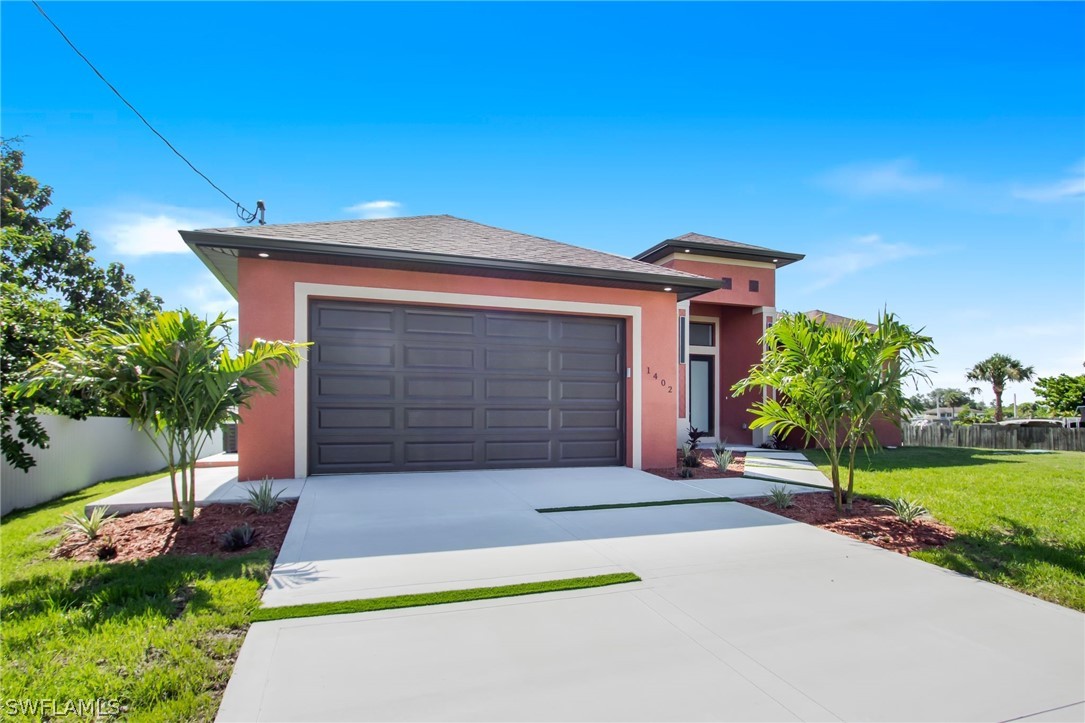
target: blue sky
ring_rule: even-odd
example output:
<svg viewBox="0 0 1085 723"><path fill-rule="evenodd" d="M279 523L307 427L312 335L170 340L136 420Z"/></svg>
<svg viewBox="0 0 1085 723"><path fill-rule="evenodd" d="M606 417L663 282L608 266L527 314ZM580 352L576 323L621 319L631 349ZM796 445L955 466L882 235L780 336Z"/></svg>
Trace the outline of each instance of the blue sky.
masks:
<svg viewBox="0 0 1085 723"><path fill-rule="evenodd" d="M45 3L47 12L125 95L200 168L245 205L265 199L270 223L443 213L630 256L665 238L693 231L808 255L778 273L778 307L871 318L884 306L936 338L935 383L965 387L964 370L995 351L1012 354L1042 374L1081 373L1085 350L1085 11L1083 3L842 4L523 4ZM101 260L118 260L170 304L211 312L234 307L172 230L235 223L231 206L162 146L80 61L27 2L2 3L1 133L24 136L29 172L55 187L55 199L94 235ZM1033 398L1029 385L1012 385L1020 401Z"/></svg>

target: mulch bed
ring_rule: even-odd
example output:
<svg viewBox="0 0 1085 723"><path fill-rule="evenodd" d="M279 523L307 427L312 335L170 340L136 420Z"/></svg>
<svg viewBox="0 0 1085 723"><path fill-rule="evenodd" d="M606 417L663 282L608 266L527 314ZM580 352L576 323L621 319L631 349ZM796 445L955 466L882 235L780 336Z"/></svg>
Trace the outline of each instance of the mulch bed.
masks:
<svg viewBox="0 0 1085 723"><path fill-rule="evenodd" d="M742 476L744 469L745 453L734 453L731 462L725 470L721 470L716 466L711 450L697 450L696 453L701 462L701 466L692 468L692 477L682 478L681 451L676 455L676 466L672 468L650 469L645 471L670 480L695 479L710 479Z"/></svg>
<svg viewBox="0 0 1085 723"><path fill-rule="evenodd" d="M174 524L172 509L155 508L111 519L102 524L98 539L88 540L83 535L69 535L52 551L54 557L85 561L99 560L99 550L111 543L117 551L109 562L123 562L147 559L166 554L232 556L266 548L278 555L296 507L296 501L282 502L274 513L260 516L249 505L220 503L198 508L194 520L187 524ZM246 522L257 531L252 546L230 553L221 549L220 540L222 534Z"/></svg>
<svg viewBox="0 0 1085 723"><path fill-rule="evenodd" d="M782 509L775 508L770 497L749 498L737 500L742 503L881 547L905 555L915 551L943 546L953 539L955 533L953 529L930 518L922 518L910 525L901 522L891 511L880 508L874 502L858 498L854 500L852 514L837 515L831 491L795 494L793 507Z"/></svg>

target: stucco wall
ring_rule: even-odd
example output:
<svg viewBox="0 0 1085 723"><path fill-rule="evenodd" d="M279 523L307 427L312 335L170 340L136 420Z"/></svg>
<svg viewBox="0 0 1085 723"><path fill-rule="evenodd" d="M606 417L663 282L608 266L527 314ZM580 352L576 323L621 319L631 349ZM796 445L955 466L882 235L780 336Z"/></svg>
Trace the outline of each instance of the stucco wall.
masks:
<svg viewBox="0 0 1085 723"><path fill-rule="evenodd" d="M733 263L677 258L660 264L673 269L717 279L728 277L732 279L732 286L731 290L721 289L698 296L695 301L700 302L757 307L775 305L775 268L768 266L755 266L741 265ZM752 279L758 281L759 289L755 292L749 291L749 283Z"/></svg>
<svg viewBox="0 0 1085 723"><path fill-rule="evenodd" d="M581 286L570 284L512 280L259 259L243 258L239 260L239 337L243 344L255 338L295 340L295 283L302 283L406 290L634 306L641 308L641 369L632 368L632 375L640 374L642 386L640 404L642 468L672 466L676 439L673 421L676 413L678 395L677 372L675 294L669 293ZM242 410L243 422L239 426L240 479L295 476L295 429L294 388L299 371L280 374L278 395L257 397L249 409ZM631 379L627 380L627 414L633 415L633 384ZM662 386L657 379L649 383L648 369L675 383ZM632 444L632 419L627 419L627 460ZM627 367L633 367L633 355L627 352ZM627 339L631 327L627 322Z"/></svg>

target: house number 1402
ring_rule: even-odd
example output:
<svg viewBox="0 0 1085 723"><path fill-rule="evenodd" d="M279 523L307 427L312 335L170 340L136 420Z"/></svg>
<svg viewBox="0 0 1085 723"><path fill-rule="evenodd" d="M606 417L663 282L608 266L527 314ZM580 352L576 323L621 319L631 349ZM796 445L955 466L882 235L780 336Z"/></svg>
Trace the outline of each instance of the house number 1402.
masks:
<svg viewBox="0 0 1085 723"><path fill-rule="evenodd" d="M668 385L666 378L660 378L659 374L653 372L650 366L645 369L647 369L646 375L652 380L659 382L660 386L666 388L668 394L673 394L673 385Z"/></svg>

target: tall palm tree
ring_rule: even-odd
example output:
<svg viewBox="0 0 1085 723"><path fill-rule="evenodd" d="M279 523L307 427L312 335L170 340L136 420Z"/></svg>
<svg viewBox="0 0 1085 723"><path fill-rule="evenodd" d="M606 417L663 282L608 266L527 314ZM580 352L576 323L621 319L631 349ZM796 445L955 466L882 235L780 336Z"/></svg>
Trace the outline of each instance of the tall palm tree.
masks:
<svg viewBox="0 0 1085 723"><path fill-rule="evenodd" d="M1030 366L1025 366L1018 360L1003 354L996 354L976 364L967 373L966 378L970 381L985 381L991 384L995 399L995 421L1002 421L1003 417L1002 395L1007 383L1032 380L1034 373L1034 368Z"/></svg>

